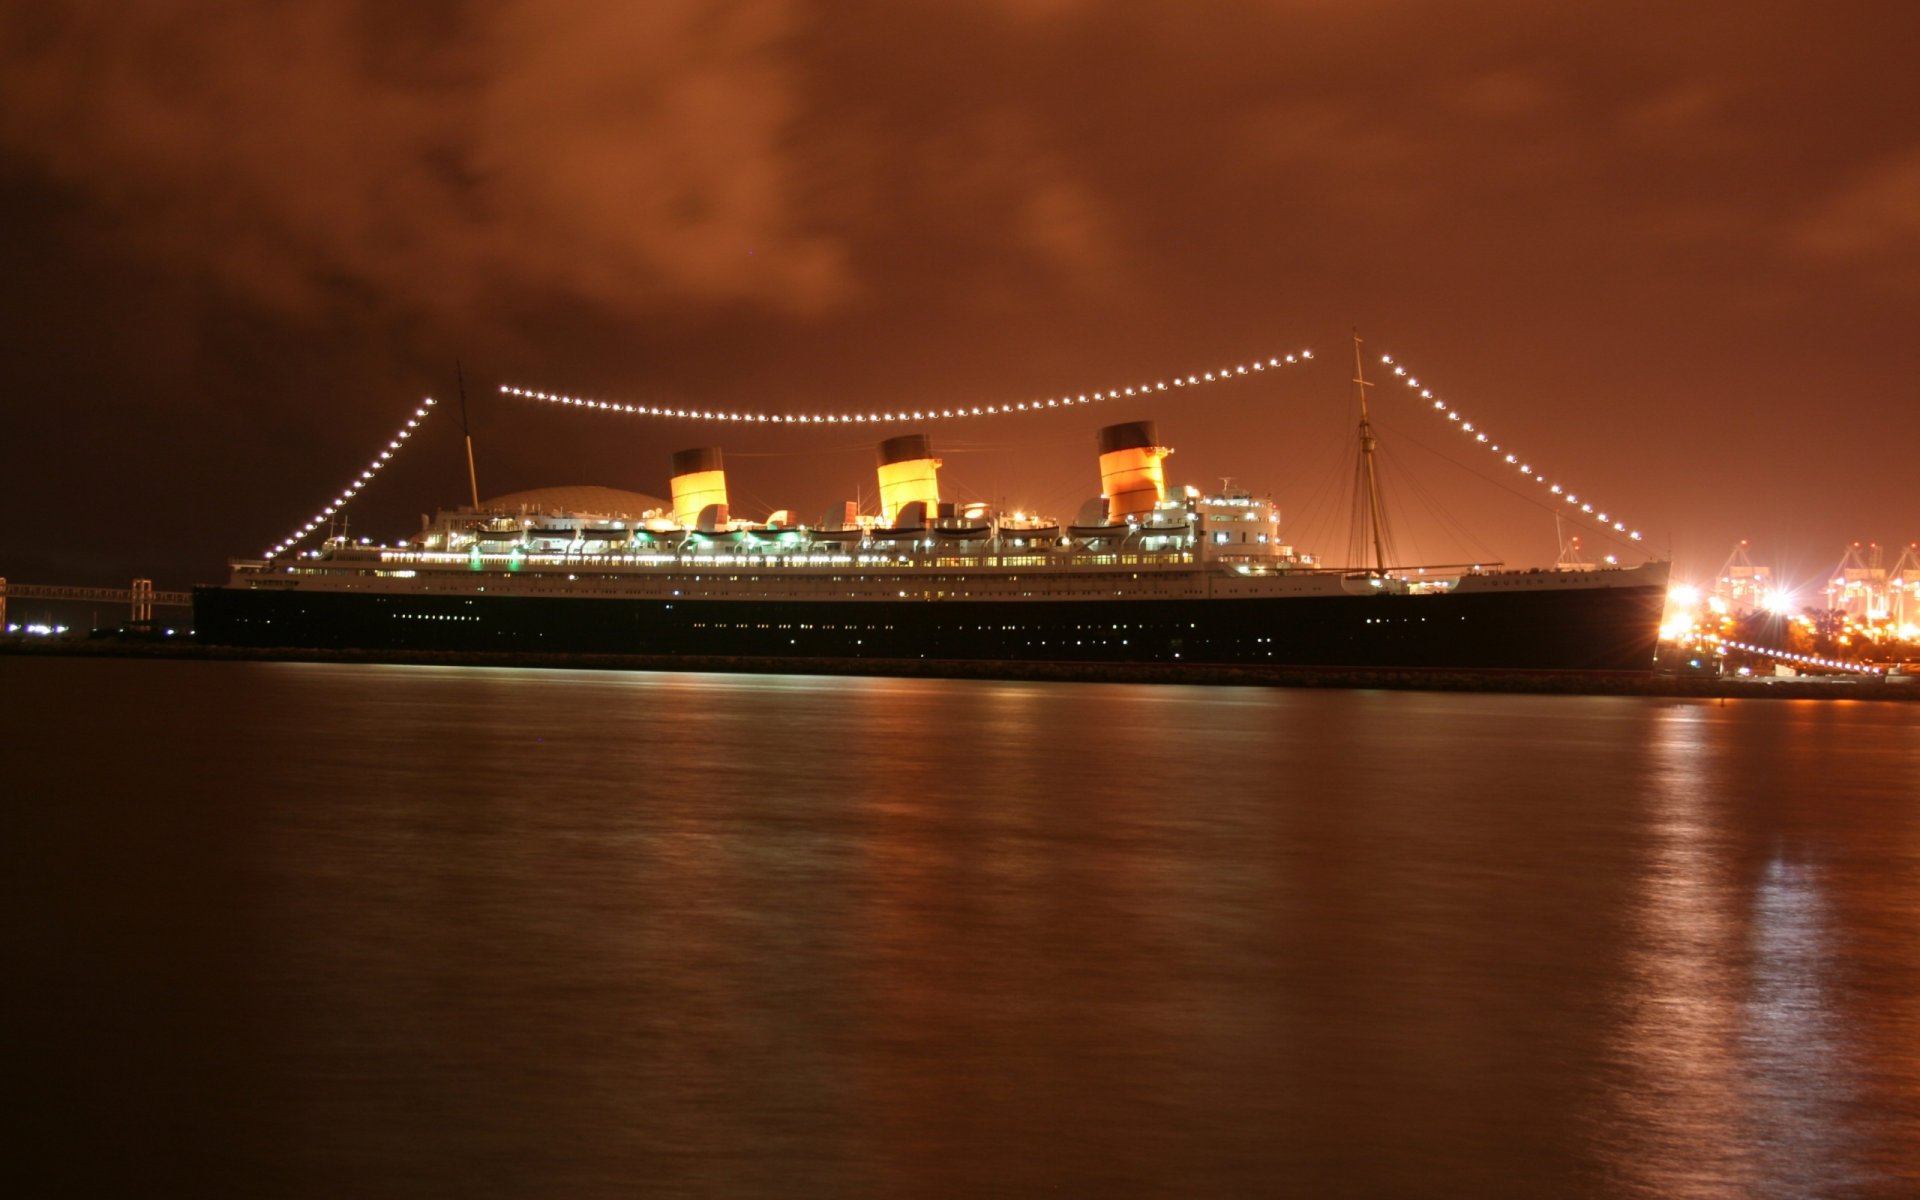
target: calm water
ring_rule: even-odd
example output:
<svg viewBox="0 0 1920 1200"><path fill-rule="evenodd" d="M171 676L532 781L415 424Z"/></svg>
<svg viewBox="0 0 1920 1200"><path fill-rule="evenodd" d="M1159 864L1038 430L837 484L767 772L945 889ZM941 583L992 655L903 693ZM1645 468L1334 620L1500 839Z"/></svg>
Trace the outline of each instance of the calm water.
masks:
<svg viewBox="0 0 1920 1200"><path fill-rule="evenodd" d="M1920 707L1843 702L1711 702L303 665L0 659L0 837L10 1178L35 1194L366 1196L1899 1196L1920 1193Z"/></svg>

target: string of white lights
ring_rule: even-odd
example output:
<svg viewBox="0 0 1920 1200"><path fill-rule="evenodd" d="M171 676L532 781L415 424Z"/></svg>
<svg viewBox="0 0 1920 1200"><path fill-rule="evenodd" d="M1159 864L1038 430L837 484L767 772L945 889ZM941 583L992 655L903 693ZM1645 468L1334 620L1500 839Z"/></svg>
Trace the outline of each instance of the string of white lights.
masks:
<svg viewBox="0 0 1920 1200"><path fill-rule="evenodd" d="M1380 362L1393 368L1394 375L1431 404L1433 410L1442 414L1477 444L1485 447L1524 477L1543 487L1551 494L1559 497L1579 515L1593 518L1604 528L1627 535L1633 541L1643 541L1643 534L1590 500L1584 501L1564 484L1551 479L1515 452L1490 439L1489 434L1446 401L1438 397L1390 355L1382 355Z"/></svg>
<svg viewBox="0 0 1920 1200"><path fill-rule="evenodd" d="M426 398L413 412L404 425L350 485L321 509L316 515L270 550L265 557L274 558L289 551L317 530L350 501L390 462L405 442L427 417L435 404L434 398Z"/></svg>
<svg viewBox="0 0 1920 1200"><path fill-rule="evenodd" d="M1713 640L1723 647L1764 655L1797 663L1831 669L1872 674L1886 672L1887 668L1859 662L1848 662L1789 652L1715 637Z"/></svg>
<svg viewBox="0 0 1920 1200"><path fill-rule="evenodd" d="M736 423L806 425L882 424L944 420L1038 412L1231 381L1313 359L1312 350L1303 351L1149 383L1022 402L940 408L871 410L867 412L801 414L705 409L627 403L590 399L504 384L499 389L503 394L550 403L645 417Z"/></svg>

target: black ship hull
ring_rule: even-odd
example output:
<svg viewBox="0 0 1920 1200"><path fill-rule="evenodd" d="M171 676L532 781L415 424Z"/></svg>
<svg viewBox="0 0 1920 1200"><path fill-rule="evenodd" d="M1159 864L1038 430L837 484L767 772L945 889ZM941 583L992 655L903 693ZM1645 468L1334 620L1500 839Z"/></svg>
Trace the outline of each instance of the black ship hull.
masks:
<svg viewBox="0 0 1920 1200"><path fill-rule="evenodd" d="M1111 599L1016 601L653 600L562 596L494 596L202 587L194 592L196 636L202 642L246 647L756 658L1202 664L1484 670L1647 672L1653 665L1664 586L1613 586L1474 593L1299 596L1234 599Z"/></svg>

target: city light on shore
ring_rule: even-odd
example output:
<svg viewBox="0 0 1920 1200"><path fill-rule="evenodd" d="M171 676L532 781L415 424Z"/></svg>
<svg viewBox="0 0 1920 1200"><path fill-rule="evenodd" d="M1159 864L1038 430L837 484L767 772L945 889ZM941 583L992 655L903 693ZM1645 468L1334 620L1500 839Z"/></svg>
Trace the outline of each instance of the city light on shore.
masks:
<svg viewBox="0 0 1920 1200"><path fill-rule="evenodd" d="M1873 546L1854 543L1821 588L1782 585L1771 567L1753 562L1748 542L1741 542L1709 586L1682 581L1671 586L1660 632L1662 643L1698 660L1743 659L1788 669L1880 675L1920 664L1920 556L1912 545L1891 565L1886 565Z"/></svg>

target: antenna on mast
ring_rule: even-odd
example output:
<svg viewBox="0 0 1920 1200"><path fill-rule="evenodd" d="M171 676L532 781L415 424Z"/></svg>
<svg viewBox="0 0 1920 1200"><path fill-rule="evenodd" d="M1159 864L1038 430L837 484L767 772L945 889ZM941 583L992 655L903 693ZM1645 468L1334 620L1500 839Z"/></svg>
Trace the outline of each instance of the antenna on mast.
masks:
<svg viewBox="0 0 1920 1200"><path fill-rule="evenodd" d="M1583 557L1579 534L1568 534L1561 514L1556 511L1554 515L1559 546L1556 567L1561 570L1585 570L1592 569L1592 565Z"/></svg>
<svg viewBox="0 0 1920 1200"><path fill-rule="evenodd" d="M478 511L480 505L478 494L473 447L469 421L463 373L460 362L456 358L456 374L460 403L461 420L464 438L473 508Z"/></svg>

